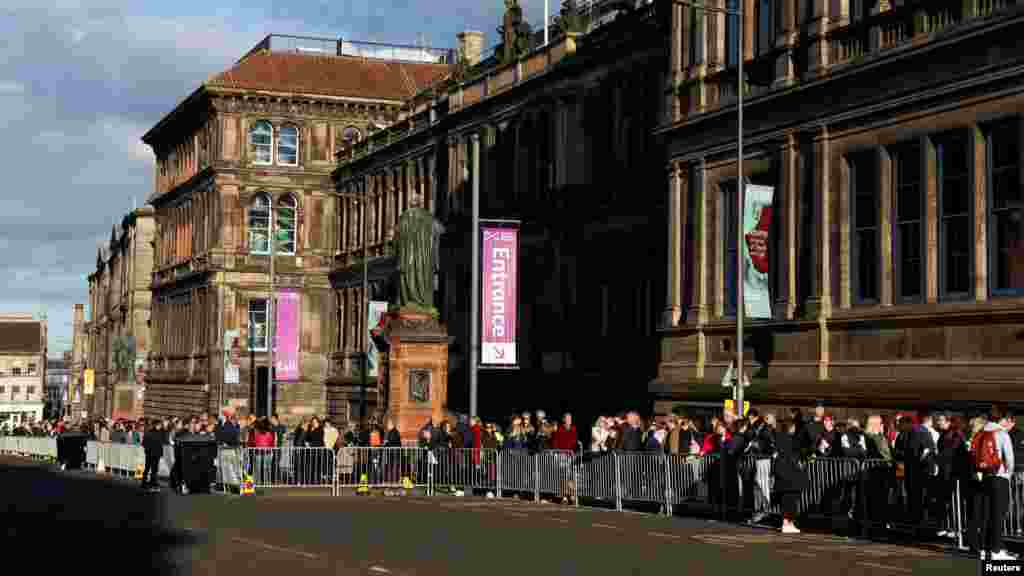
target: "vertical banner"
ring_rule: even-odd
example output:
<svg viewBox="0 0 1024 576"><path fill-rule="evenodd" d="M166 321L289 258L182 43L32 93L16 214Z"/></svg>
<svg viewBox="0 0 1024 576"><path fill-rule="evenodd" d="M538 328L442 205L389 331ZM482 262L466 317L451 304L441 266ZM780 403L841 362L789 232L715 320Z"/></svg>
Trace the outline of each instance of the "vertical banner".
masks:
<svg viewBox="0 0 1024 576"><path fill-rule="evenodd" d="M481 341L481 366L505 367L518 367L517 350L519 233L518 225L482 223L480 232L482 236L481 249L481 288L482 292L480 337Z"/></svg>
<svg viewBox="0 0 1024 576"><path fill-rule="evenodd" d="M86 396L90 396L94 394L94 369L86 369L84 372L84 393Z"/></svg>
<svg viewBox="0 0 1024 576"><path fill-rule="evenodd" d="M372 336L372 331L378 328L382 318L387 313L388 303L384 301L369 301L367 328L368 326L368 369L367 378L378 378L378 369L379 363L377 347Z"/></svg>
<svg viewBox="0 0 1024 576"><path fill-rule="evenodd" d="M761 318L770 319L772 315L769 279L769 246L774 188L769 186L747 185L744 200L743 230L745 239L743 264L744 315L749 318Z"/></svg>
<svg viewBox="0 0 1024 576"><path fill-rule="evenodd" d="M277 306L275 328L275 368L277 381L299 381L299 312L300 294L292 290L281 290L277 295Z"/></svg>

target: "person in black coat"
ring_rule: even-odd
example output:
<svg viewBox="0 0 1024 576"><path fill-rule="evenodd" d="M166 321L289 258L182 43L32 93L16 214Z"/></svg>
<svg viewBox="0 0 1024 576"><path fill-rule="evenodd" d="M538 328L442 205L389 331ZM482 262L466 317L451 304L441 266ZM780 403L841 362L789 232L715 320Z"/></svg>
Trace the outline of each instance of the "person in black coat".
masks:
<svg viewBox="0 0 1024 576"><path fill-rule="evenodd" d="M156 421L155 424L151 424L144 434L142 443L145 456L145 465L142 483L142 489L158 489L159 484L157 478L159 471L159 466L163 453L165 441L165 435L162 421Z"/></svg>
<svg viewBox="0 0 1024 576"><path fill-rule="evenodd" d="M795 421L789 419L782 422L775 436L776 457L773 476L774 480L774 495L773 500L778 499L781 505L783 516L782 533L800 533L799 529L794 524L801 493L807 487L808 479L805 471L799 465L799 452Z"/></svg>

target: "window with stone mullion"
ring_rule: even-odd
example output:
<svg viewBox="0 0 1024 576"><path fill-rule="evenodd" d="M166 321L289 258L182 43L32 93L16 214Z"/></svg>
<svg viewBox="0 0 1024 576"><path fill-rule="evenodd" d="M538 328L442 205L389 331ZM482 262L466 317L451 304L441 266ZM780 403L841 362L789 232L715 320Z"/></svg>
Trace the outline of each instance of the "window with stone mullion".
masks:
<svg viewBox="0 0 1024 576"><path fill-rule="evenodd" d="M249 137L253 163L258 164L271 164L273 160L273 126L268 122L263 120L255 123L250 130Z"/></svg>
<svg viewBox="0 0 1024 576"><path fill-rule="evenodd" d="M921 156L920 146L915 143L901 148L896 155L896 185L894 189L894 256L896 287L895 291L899 302L909 302L920 300L923 294L924 276L923 241L924 204L922 199Z"/></svg>
<svg viewBox="0 0 1024 576"><path fill-rule="evenodd" d="M719 221L722 232L723 256L723 291L724 295L723 310L723 316L732 317L736 315L737 285L738 280L737 267L737 208L736 183L734 179L730 181L723 181L720 186L721 200L721 213Z"/></svg>
<svg viewBox="0 0 1024 576"><path fill-rule="evenodd" d="M249 252L256 254L269 254L270 210L270 200L268 196L264 195L259 195L254 200L248 211Z"/></svg>
<svg viewBox="0 0 1024 576"><path fill-rule="evenodd" d="M269 299L254 299L249 301L249 326L250 344L253 350L258 351L267 351L267 323L269 311L268 308Z"/></svg>
<svg viewBox="0 0 1024 576"><path fill-rule="evenodd" d="M879 207L880 202L877 154L872 151L859 154L851 159L852 166L850 188L852 196L852 208L854 236L852 258L854 303L876 303L879 298L879 272L880 262L878 249L880 220Z"/></svg>
<svg viewBox="0 0 1024 576"><path fill-rule="evenodd" d="M993 271L991 289L993 294L1002 295L1012 294L1017 295L1024 293L1024 195L1021 190L1020 131L1019 120L1015 119L993 127L988 137L988 163L990 188L989 213L991 235L990 248Z"/></svg>
<svg viewBox="0 0 1024 576"><path fill-rule="evenodd" d="M971 251L973 243L972 206L974 193L970 180L966 137L954 136L939 140L936 147L939 206L939 218L940 236L939 241L940 293L943 298L952 299L967 297L971 293L972 264Z"/></svg>
<svg viewBox="0 0 1024 576"><path fill-rule="evenodd" d="M296 250L297 218L297 203L294 197L290 196L286 196L279 201L275 214L275 253L288 255L295 254Z"/></svg>

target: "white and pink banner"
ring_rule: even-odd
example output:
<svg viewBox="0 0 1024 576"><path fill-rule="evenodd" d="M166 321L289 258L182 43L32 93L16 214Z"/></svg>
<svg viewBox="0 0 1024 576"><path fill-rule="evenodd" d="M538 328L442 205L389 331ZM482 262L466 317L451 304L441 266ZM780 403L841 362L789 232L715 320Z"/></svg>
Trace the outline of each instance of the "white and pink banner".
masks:
<svg viewBox="0 0 1024 576"><path fill-rule="evenodd" d="M519 232L518 228L505 223L500 226L483 224L481 228L482 240L481 247L482 289L481 312L481 353L480 364L485 366L514 367L518 365L517 349Z"/></svg>
<svg viewBox="0 0 1024 576"><path fill-rule="evenodd" d="M296 381L300 379L299 362L299 318L300 294L294 291L282 290L277 295L277 312L275 329L276 335L275 358L275 377L277 381Z"/></svg>

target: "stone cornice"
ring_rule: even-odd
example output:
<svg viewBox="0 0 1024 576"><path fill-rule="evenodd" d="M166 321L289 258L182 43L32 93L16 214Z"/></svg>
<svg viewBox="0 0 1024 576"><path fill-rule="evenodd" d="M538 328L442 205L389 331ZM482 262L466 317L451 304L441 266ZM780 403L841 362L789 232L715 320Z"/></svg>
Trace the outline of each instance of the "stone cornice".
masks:
<svg viewBox="0 0 1024 576"><path fill-rule="evenodd" d="M322 118L359 121L363 122L384 117L394 113L399 107L399 102L332 98L282 93L235 92L218 89L217 93L212 94L212 107L217 113L270 115L310 118Z"/></svg>

